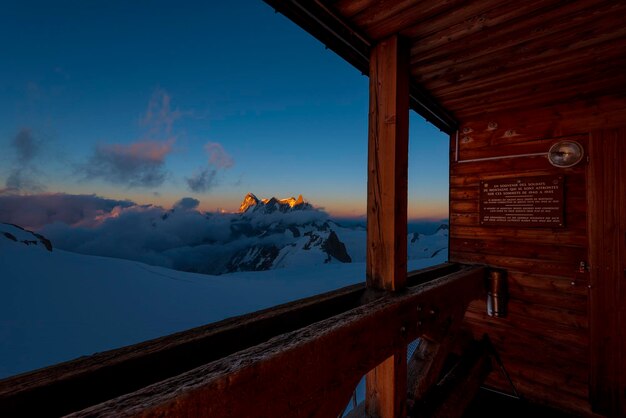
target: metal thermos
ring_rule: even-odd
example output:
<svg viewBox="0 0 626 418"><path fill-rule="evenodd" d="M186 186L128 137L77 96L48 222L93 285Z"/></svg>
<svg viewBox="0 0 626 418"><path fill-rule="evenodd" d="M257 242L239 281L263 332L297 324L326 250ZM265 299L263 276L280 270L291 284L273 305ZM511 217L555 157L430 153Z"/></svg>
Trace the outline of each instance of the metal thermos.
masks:
<svg viewBox="0 0 626 418"><path fill-rule="evenodd" d="M487 312L489 316L496 317L502 317L506 316L507 291L506 278L503 271L493 270L489 274L487 292Z"/></svg>

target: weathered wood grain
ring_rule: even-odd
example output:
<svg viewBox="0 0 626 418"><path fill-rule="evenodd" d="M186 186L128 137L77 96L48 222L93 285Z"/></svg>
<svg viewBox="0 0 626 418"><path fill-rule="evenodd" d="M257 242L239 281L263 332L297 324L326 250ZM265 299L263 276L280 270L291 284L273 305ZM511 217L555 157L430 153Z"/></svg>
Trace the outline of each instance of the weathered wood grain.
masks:
<svg viewBox="0 0 626 418"><path fill-rule="evenodd" d="M626 294L624 283L626 269L626 129L592 131L590 145L591 161L589 179L589 214L591 283L590 299L591 343L591 400L595 411L612 416L626 416L626 410L626 343L626 318L625 314Z"/></svg>
<svg viewBox="0 0 626 418"><path fill-rule="evenodd" d="M486 68L485 73L495 72L493 61L504 63L501 67L504 71L509 67L517 67L518 63L531 64L543 59L545 63L552 63L551 57L555 56L560 57L577 49L599 44L608 39L616 39L622 37L617 18L607 23L606 14L623 13L626 7L622 4L596 1L595 8L592 1L564 7L560 7L551 15L543 16L543 26L529 33L529 29L537 28L539 18L534 21L526 21L518 31L503 28L497 32L498 37L491 40L463 39L444 49L436 50L432 54L414 55L411 64L423 69L425 79L436 77L439 71L449 68L448 74L463 71L466 77L481 66ZM563 9L569 9L574 12L568 14ZM574 34L583 32L585 36L578 36ZM455 81L466 81L462 77ZM580 10L583 6L587 9Z"/></svg>
<svg viewBox="0 0 626 418"><path fill-rule="evenodd" d="M469 5L449 14L440 16L403 31L404 36L420 40L412 45L411 54L418 60L426 59L433 61L434 56L446 50L456 54L467 48L486 47L492 48L499 44L502 48L513 41L544 36L545 30L532 30L538 26L553 25L562 22L569 22L568 16L586 9L592 8L601 2L574 2L566 4L557 0L530 0L522 3L514 1L474 1Z"/></svg>
<svg viewBox="0 0 626 418"><path fill-rule="evenodd" d="M408 71L407 66L408 52L402 38L392 37L375 45L370 60L370 91L368 159L367 250L367 262L366 273L368 286L381 289L396 290L404 287L407 255L406 243L407 225L408 125Z"/></svg>
<svg viewBox="0 0 626 418"><path fill-rule="evenodd" d="M624 94L624 84L613 86L614 92L605 96L586 98L579 98L546 107L535 105L528 107L522 101L518 102L518 107L514 113L509 109L494 109L488 110L481 107L466 111L457 110L456 114L463 122L462 130L468 123L482 125L484 129L488 129L489 124L495 123L505 131L510 131L533 138L554 138L567 135L586 134L594 130L612 128L617 128L623 125L626 118L626 98Z"/></svg>
<svg viewBox="0 0 626 418"><path fill-rule="evenodd" d="M472 302L466 313L464 322L475 338L488 334L518 389L527 390L533 383L539 387L554 385L548 392L536 389L521 393L539 403L551 403L560 407L565 403L576 404L576 413L590 414L590 406L581 401L587 390L589 329L588 295L589 275L578 271L580 261L588 261L587 179L585 162L564 170L551 167L546 157L529 157L497 159L464 163L451 163L450 198L450 257L454 260L465 260L507 269L509 285L508 317L495 320L487 315L485 301ZM537 228L481 227L478 222L480 181L513 177L553 175L558 173L565 176L565 209L566 227L561 229ZM555 138L542 127L560 123L561 119L551 120L549 114L545 112L545 123L532 119L536 111L522 111L502 117L482 116L478 119L470 118L462 121L459 147L461 160L547 152L551 144L563 139L577 140L588 150L589 136L582 130L582 134ZM507 380L492 377L499 374L495 369L487 384L498 383L501 390L509 390ZM553 402L550 396L557 396L563 401Z"/></svg>
<svg viewBox="0 0 626 418"><path fill-rule="evenodd" d="M368 150L367 242L366 273L367 287L398 292L406 286L407 240L407 218L409 91L408 49L404 40L396 36L378 42L373 48L370 58L370 92ZM406 346L396 348L390 357L366 375L366 410L368 414L382 418L406 416L407 369Z"/></svg>
<svg viewBox="0 0 626 418"><path fill-rule="evenodd" d="M522 20L528 23L528 14L538 14L548 12L557 6L558 0L530 0L522 4L518 2L506 0L474 0L466 2L465 7L458 8L452 13L441 14L425 21L420 22L402 31L403 35L415 41L411 48L411 54L416 59L430 52L456 47L457 42L472 38L488 36L491 28L498 28L503 31L514 25L517 21ZM478 43L479 39L474 38L474 42Z"/></svg>

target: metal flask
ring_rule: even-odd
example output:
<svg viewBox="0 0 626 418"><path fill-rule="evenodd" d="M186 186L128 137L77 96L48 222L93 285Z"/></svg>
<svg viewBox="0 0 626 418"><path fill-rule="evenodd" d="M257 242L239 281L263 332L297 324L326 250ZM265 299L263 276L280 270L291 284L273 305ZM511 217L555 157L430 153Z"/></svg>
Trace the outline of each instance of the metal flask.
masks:
<svg viewBox="0 0 626 418"><path fill-rule="evenodd" d="M506 317L507 292L507 286L505 272L498 270L492 270L489 274L487 292L487 312L489 316L496 317Z"/></svg>

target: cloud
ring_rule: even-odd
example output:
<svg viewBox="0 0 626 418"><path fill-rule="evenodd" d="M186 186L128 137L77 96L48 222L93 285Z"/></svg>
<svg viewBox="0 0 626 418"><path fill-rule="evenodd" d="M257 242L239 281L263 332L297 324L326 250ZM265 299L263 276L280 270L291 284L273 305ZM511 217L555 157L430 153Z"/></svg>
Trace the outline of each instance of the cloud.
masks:
<svg viewBox="0 0 626 418"><path fill-rule="evenodd" d="M197 172L191 177L185 179L190 190L197 193L204 193L210 191L217 183L216 178L217 174L217 170L208 168L204 168Z"/></svg>
<svg viewBox="0 0 626 418"><path fill-rule="evenodd" d="M173 209L188 210L192 210L197 208L200 202L199 200L189 197L185 197L173 204Z"/></svg>
<svg viewBox="0 0 626 418"><path fill-rule="evenodd" d="M228 155L224 149L221 144L214 142L207 142L204 147L205 150L208 156L209 165L215 167L219 169L226 169L231 168L234 164L233 159Z"/></svg>
<svg viewBox="0 0 626 418"><path fill-rule="evenodd" d="M86 179L94 179L99 178L114 184L125 185L130 188L137 187L153 187L160 186L165 181L167 174L165 167L165 158L172 150L172 141L161 142L155 141L143 141L126 145L122 144L109 144L97 146L93 154L86 164L81 165L78 169Z"/></svg>
<svg viewBox="0 0 626 418"><path fill-rule="evenodd" d="M145 115L140 121L141 125L146 126L148 130L147 134L149 138L167 135L171 135L174 122L182 116L181 110L171 110L171 98L165 90L158 88L153 93L149 101Z"/></svg>
<svg viewBox="0 0 626 418"><path fill-rule="evenodd" d="M193 176L185 179L190 190L197 193L205 193L214 188L217 184L218 171L229 169L234 165L234 161L230 155L225 151L222 145L216 142L207 142L204 146L208 159L207 166L199 168Z"/></svg>
<svg viewBox="0 0 626 418"><path fill-rule="evenodd" d="M185 266L190 268L192 262L202 265L204 270L213 271L212 259L214 255L225 253L221 247L229 240L231 233L229 216L203 214L190 208L196 200L187 198L177 203L179 208L181 204L188 209L171 211L158 206L146 205L116 206L96 219L72 226L64 223L55 223L46 225L38 231L51 240L55 248L87 254L130 259L161 266L178 268Z"/></svg>
<svg viewBox="0 0 626 418"><path fill-rule="evenodd" d="M108 199L93 195L76 195L60 193L54 194L36 194L30 195L0 194L0 222L12 223L25 227L36 229L40 228L47 224L58 222L73 226L84 225L96 225L98 218L111 213L116 207L123 208L134 206L134 202L121 200Z"/></svg>
<svg viewBox="0 0 626 418"><path fill-rule="evenodd" d="M41 143L36 140L29 128L21 128L10 143L16 154L16 159L5 181L5 188L0 190L0 194L13 194L23 192L40 192L45 190L45 186L35 179L37 170L33 162L40 152Z"/></svg>
<svg viewBox="0 0 626 418"><path fill-rule="evenodd" d="M77 166L77 171L87 180L100 179L113 184L126 186L130 188L141 187L157 187L163 184L168 174L165 164L166 157L171 153L176 137L172 134L174 122L181 117L182 113L177 110L172 110L170 97L163 89L157 89L150 98L145 115L141 118L140 123L146 130L140 139L128 144L112 143L97 145L92 154L86 162Z"/></svg>
<svg viewBox="0 0 626 418"><path fill-rule="evenodd" d="M0 190L0 195L5 194L17 194L23 191L38 193L45 191L45 186L37 181L31 174L27 173L27 170L23 168L18 168L11 171L5 182L5 189Z"/></svg>
<svg viewBox="0 0 626 418"><path fill-rule="evenodd" d="M132 202L107 199L91 195L46 195L35 196L18 196L12 204L14 214L21 216L20 207L31 213L29 219L51 222L36 230L52 241L54 248L86 254L123 258L181 270L218 274L224 272L228 262L238 251L256 246L274 245L280 247L293 242L291 233L285 233L290 226L303 225L309 222L324 222L329 218L325 212L313 209L292 211L287 213L275 212L270 214L260 213L202 213L197 210L198 200L187 197L175 203L172 210L152 205L137 205ZM12 223L33 228L28 222L22 224L15 216ZM6 201L0 200L0 210L6 208ZM0 211L0 223L4 219Z"/></svg>
<svg viewBox="0 0 626 418"><path fill-rule="evenodd" d="M28 163L36 156L40 147L40 143L36 142L29 128L22 128L14 138L12 144L17 153L18 161L23 164Z"/></svg>

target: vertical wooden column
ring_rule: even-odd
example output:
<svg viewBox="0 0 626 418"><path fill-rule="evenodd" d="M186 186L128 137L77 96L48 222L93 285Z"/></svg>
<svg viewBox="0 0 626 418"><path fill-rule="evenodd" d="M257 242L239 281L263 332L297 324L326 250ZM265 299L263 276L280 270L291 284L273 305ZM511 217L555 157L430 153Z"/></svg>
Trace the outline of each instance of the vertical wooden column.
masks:
<svg viewBox="0 0 626 418"><path fill-rule="evenodd" d="M368 159L367 234L367 286L389 290L397 290L403 288L406 282L407 242L407 198L409 86L408 51L399 38L395 36L377 44L372 51L370 61L370 87Z"/></svg>
<svg viewBox="0 0 626 418"><path fill-rule="evenodd" d="M588 181L588 192L589 208L588 219L590 250L591 284L590 297L590 396L593 410L608 416L626 416L626 129L600 130L591 134L589 150L590 162Z"/></svg>
<svg viewBox="0 0 626 418"><path fill-rule="evenodd" d="M399 36L393 36L373 46L370 59L370 93L368 147L367 247L367 261L366 274L368 287L396 291L406 286L407 255L407 189L408 155L409 81L408 48ZM384 418L406 417L407 366L406 346L398 349L395 355L389 358L367 375L366 409L368 416Z"/></svg>

